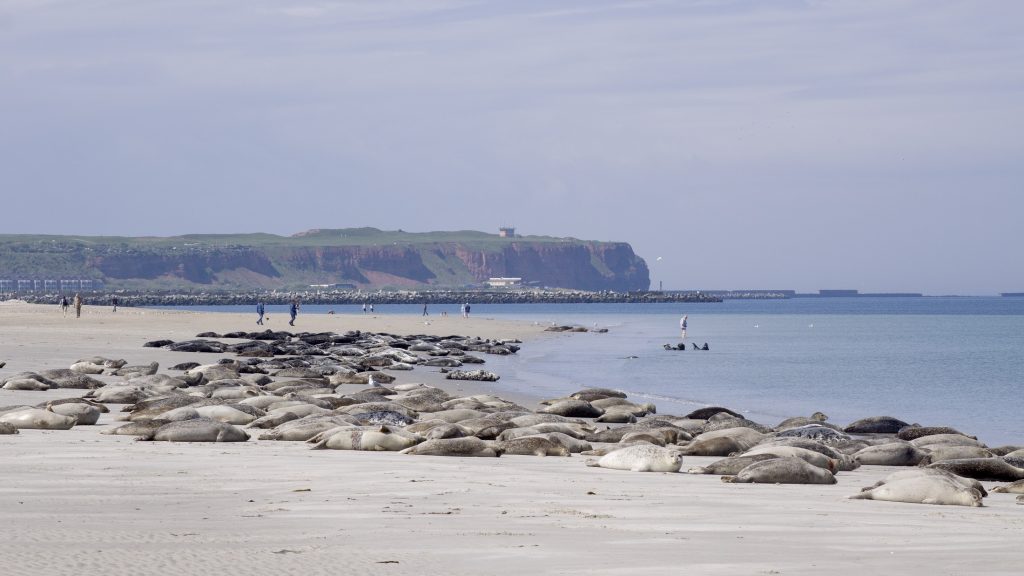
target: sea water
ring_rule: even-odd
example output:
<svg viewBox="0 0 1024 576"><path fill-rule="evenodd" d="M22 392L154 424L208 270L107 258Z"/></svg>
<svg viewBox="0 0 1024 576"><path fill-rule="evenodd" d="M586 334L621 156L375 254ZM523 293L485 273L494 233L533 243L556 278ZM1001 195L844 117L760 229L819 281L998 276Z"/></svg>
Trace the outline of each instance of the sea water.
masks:
<svg viewBox="0 0 1024 576"><path fill-rule="evenodd" d="M502 376L498 387L541 397L559 397L583 387L608 387L624 390L632 400L656 403L659 413L682 415L703 405L725 406L770 426L787 417L822 411L840 426L865 416L890 415L915 424L953 426L992 445L1024 442L1024 401L1024 298L973 297L802 298L779 300L744 300L696 304L569 304L472 305L473 316L522 320L540 325L567 324L609 329L607 333L562 333L527 343L515 357L487 357L488 366ZM687 343L709 344L710 351L665 351L662 345L678 343L680 315L689 315ZM375 314L421 315L422 305L377 305ZM360 306L306 306L301 313L359 314ZM431 314L447 311L457 334L458 305L430 305ZM249 311L249 307L192 307L200 310ZM286 313L284 306L271 309L276 314Z"/></svg>

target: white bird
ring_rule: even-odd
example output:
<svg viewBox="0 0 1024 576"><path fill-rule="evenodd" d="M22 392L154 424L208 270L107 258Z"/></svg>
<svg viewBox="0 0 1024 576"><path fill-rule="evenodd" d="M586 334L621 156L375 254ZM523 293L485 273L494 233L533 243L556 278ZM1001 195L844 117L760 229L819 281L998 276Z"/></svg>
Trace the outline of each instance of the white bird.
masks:
<svg viewBox="0 0 1024 576"><path fill-rule="evenodd" d="M380 387L381 385L375 381L372 374L369 377L368 384L372 387Z"/></svg>
<svg viewBox="0 0 1024 576"><path fill-rule="evenodd" d="M656 261L661 261L662 259L662 257L660 256L656 258Z"/></svg>

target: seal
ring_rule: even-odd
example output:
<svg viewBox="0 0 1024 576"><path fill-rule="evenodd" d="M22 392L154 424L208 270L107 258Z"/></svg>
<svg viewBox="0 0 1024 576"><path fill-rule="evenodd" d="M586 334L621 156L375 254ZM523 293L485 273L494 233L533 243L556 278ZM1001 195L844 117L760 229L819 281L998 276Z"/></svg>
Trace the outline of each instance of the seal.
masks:
<svg viewBox="0 0 1024 576"><path fill-rule="evenodd" d="M375 429L368 428L345 429L334 434L314 445L311 449L325 449L371 451L400 451L418 444L418 437L408 433L397 433L385 425Z"/></svg>
<svg viewBox="0 0 1024 576"><path fill-rule="evenodd" d="M225 405L208 405L195 408L195 410L200 416L208 418L228 424L243 425L249 424L261 416L265 415L262 410L246 406L249 410L259 411L259 416L239 409L244 405L239 405L238 407Z"/></svg>
<svg viewBox="0 0 1024 576"><path fill-rule="evenodd" d="M836 479L830 471L813 465L798 457L786 457L784 458L775 458L750 464L734 476L722 476L721 481L732 483L761 483L784 484L836 484Z"/></svg>
<svg viewBox="0 0 1024 576"><path fill-rule="evenodd" d="M102 430L100 433L106 435L118 435L147 436L153 433L162 426L169 423L169 420L157 419L130 422L115 428Z"/></svg>
<svg viewBox="0 0 1024 576"><path fill-rule="evenodd" d="M912 425L899 430L896 435L898 439L909 441L926 436L941 434L955 434L967 437L967 435L951 427L927 427Z"/></svg>
<svg viewBox="0 0 1024 576"><path fill-rule="evenodd" d="M880 500L884 501L942 505L957 505L977 507L982 506L982 495L978 490L971 488L966 488L961 484L942 476L928 476L922 475L895 480L848 497L850 499Z"/></svg>
<svg viewBox="0 0 1024 576"><path fill-rule="evenodd" d="M578 453L590 450L593 448L590 443L561 432L548 432L540 435L563 446L571 453Z"/></svg>
<svg viewBox="0 0 1024 576"><path fill-rule="evenodd" d="M341 426L350 426L355 424L356 420L346 415L337 415L321 417L309 417L284 423L264 434L259 437L260 440L291 441L308 441L320 434Z"/></svg>
<svg viewBox="0 0 1024 576"><path fill-rule="evenodd" d="M974 439L958 434L935 434L933 435L923 436L911 441L912 444L920 448L929 447L934 445L963 446L972 446L985 447L982 443Z"/></svg>
<svg viewBox="0 0 1024 576"><path fill-rule="evenodd" d="M728 456L731 454L744 452L747 447L736 439L731 437L713 437L706 439L695 439L685 446L680 448L679 452L684 455L705 456Z"/></svg>
<svg viewBox="0 0 1024 576"><path fill-rule="evenodd" d="M847 433L864 434L896 434L901 429L910 425L906 422L890 416L876 416L861 419L854 422L845 427L843 431Z"/></svg>
<svg viewBox="0 0 1024 576"><path fill-rule="evenodd" d="M826 444L835 444L850 440L850 436L840 430L836 427L829 426L825 426L820 423L813 423L789 428L777 433L778 437L786 438L790 437L795 438L804 438L817 441Z"/></svg>
<svg viewBox="0 0 1024 576"><path fill-rule="evenodd" d="M814 466L825 469L831 472L836 472L838 465L837 460L828 457L818 452L794 446L765 446L752 449L743 454L745 456L755 456L761 454L768 454L780 458L797 457Z"/></svg>
<svg viewBox="0 0 1024 576"><path fill-rule="evenodd" d="M715 415L723 412L735 417L742 417L742 415L727 408L715 406L697 409L691 412L683 418L692 419L707 420Z"/></svg>
<svg viewBox="0 0 1024 576"><path fill-rule="evenodd" d="M901 442L894 442L885 444L867 447L854 453L853 457L863 465L911 466L915 466L919 464L927 457L927 453L909 443Z"/></svg>
<svg viewBox="0 0 1024 576"><path fill-rule="evenodd" d="M892 481L921 476L942 476L960 484L966 488L971 488L976 489L984 498L989 494L978 480L961 477L947 471L935 468L913 468L895 472L890 474L883 479L870 486L860 489L863 491L867 491Z"/></svg>
<svg viewBox="0 0 1024 576"><path fill-rule="evenodd" d="M472 457L497 457L501 455L501 449L476 437L466 437L464 438L442 439L432 439L401 451L400 454L439 456Z"/></svg>
<svg viewBox="0 0 1024 576"><path fill-rule="evenodd" d="M101 410L85 402L64 402L66 403L52 404L48 405L47 409L57 414L74 417L76 420L76 425L95 425L99 419L101 414Z"/></svg>
<svg viewBox="0 0 1024 576"><path fill-rule="evenodd" d="M997 486L991 490L993 492L1001 492L1007 494L1024 494L1024 480L1017 480L1019 481L1008 484L1004 486Z"/></svg>
<svg viewBox="0 0 1024 576"><path fill-rule="evenodd" d="M561 399L538 411L539 413L552 414L568 417L583 418L595 418L604 414L604 410L596 407L586 401L573 399Z"/></svg>
<svg viewBox="0 0 1024 576"><path fill-rule="evenodd" d="M978 480L1001 481L1014 481L1024 479L1024 469L1012 466L999 457L977 458L948 460L931 464L927 467L942 469L967 478L973 478Z"/></svg>
<svg viewBox="0 0 1024 576"><path fill-rule="evenodd" d="M926 464L938 462L946 460L976 458L985 458L992 457L995 455L987 449L975 446L964 446L939 444L926 447L925 450L927 455L922 462Z"/></svg>
<svg viewBox="0 0 1024 576"><path fill-rule="evenodd" d="M77 421L75 417L58 414L51 411L37 408L26 408L3 413L0 417L0 422L8 423L18 429L65 430L71 429Z"/></svg>
<svg viewBox="0 0 1024 576"><path fill-rule="evenodd" d="M249 440L249 435L244 431L232 425L205 418L199 418L165 424L146 436L140 436L137 440L150 441L193 442L243 442Z"/></svg>
<svg viewBox="0 0 1024 576"><path fill-rule="evenodd" d="M504 441L497 442L497 447L502 450L503 455L561 456L570 456L570 452L568 448L559 443L542 436L527 436Z"/></svg>
<svg viewBox="0 0 1024 576"><path fill-rule="evenodd" d="M690 468L687 472L691 474L735 475L748 466L753 463L772 459L777 457L774 454L762 454L738 456L721 459L707 466Z"/></svg>
<svg viewBox="0 0 1024 576"><path fill-rule="evenodd" d="M586 466L638 472L678 472L682 465L683 457L677 450L669 449L647 444L638 444L609 452L597 460L586 460Z"/></svg>

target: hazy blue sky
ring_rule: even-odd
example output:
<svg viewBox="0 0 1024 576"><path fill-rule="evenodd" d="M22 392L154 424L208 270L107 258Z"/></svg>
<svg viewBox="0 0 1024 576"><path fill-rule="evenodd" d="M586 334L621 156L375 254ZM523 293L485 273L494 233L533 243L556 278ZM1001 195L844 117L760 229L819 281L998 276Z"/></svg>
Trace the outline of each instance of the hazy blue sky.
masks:
<svg viewBox="0 0 1024 576"><path fill-rule="evenodd" d="M0 0L0 179L5 217L2 232L140 235L260 231L289 234L311 228L369 226L416 231L517 226L520 232L630 242L667 288L845 288L942 293L1024 292L1024 32L1024 2L976 0L527 1L392 0L296 2L259 0Z"/></svg>

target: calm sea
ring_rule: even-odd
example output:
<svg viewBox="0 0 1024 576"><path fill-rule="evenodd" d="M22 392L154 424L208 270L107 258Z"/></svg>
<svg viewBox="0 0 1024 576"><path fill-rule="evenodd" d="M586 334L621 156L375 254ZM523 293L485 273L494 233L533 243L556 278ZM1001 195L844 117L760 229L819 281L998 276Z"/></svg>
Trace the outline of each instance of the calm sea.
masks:
<svg viewBox="0 0 1024 576"><path fill-rule="evenodd" d="M501 374L500 386L543 397L557 397L586 386L611 387L627 391L632 399L655 402L660 413L684 414L703 405L723 405L771 426L787 417L822 411L840 426L864 416L889 415L924 425L947 425L975 435L990 444L1024 443L1021 394L1024 389L1024 298L973 297L879 298L860 297L730 301L704 304L473 305L473 316L517 319L544 324L572 324L610 328L607 334L587 333L562 334L525 346L516 357L488 358L489 367ZM678 320L683 313L689 316L688 342L709 343L710 351L664 351L662 344L678 342ZM302 313L359 314L359 306L309 306ZM419 315L423 308L415 305L380 305L375 313ZM458 316L458 306L432 305L429 311ZM251 311L251 307L193 307L213 311ZM285 314L285 306L267 308L275 314Z"/></svg>

